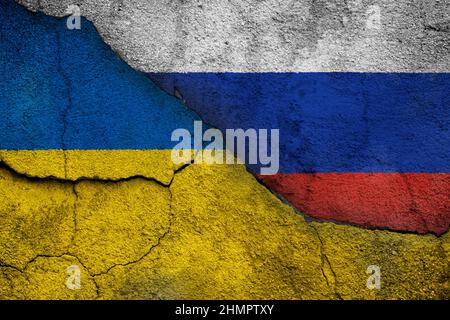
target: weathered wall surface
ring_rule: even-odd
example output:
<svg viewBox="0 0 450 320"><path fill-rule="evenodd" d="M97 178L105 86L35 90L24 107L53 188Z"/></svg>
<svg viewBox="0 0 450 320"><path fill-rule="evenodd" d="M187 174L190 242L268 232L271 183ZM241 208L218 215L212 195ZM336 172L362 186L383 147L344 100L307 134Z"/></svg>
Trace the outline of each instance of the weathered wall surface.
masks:
<svg viewBox="0 0 450 320"><path fill-rule="evenodd" d="M439 238L364 229L327 223L307 222L292 209L267 191L241 166L210 166L190 165L177 173L169 187L138 178L120 182L107 182L99 180L75 182L26 177L5 168L0 170L1 195L1 235L0 298L5 298L172 299L243 298L260 299L321 299L350 298L428 299L449 297L449 264L450 244L448 234ZM367 265L378 264L382 271L382 290L366 289ZM71 265L81 266L81 290L69 290L65 285L67 277L66 268Z"/></svg>
<svg viewBox="0 0 450 320"><path fill-rule="evenodd" d="M83 15L95 24L105 41L131 66L146 72L193 71L367 71L450 71L449 50L449 23L450 7L446 1L409 0L393 1L388 0L314 1L309 0L295 1L274 0L266 1L249 0L227 1L185 1L105 0L97 1L77 1ZM33 0L18 0L30 9L59 17L64 15L71 1Z"/></svg>
<svg viewBox="0 0 450 320"><path fill-rule="evenodd" d="M49 109L53 120L30 122L30 116L43 113L36 97L49 97L48 70L31 85L26 81L20 92L6 95L19 112L10 112L7 118L23 139L2 142L53 142L52 150L10 150L0 150L0 298L125 299L225 298L282 299L384 299L448 299L450 295L450 238L448 232L441 236L408 234L309 220L272 194L242 166L173 166L166 150L55 150L79 143L114 143L158 145L161 141L118 134L107 120L101 126L101 105L90 100L91 84L79 91L78 104L67 107L67 90L61 96L62 104ZM82 13L95 23L105 41L131 66L145 71L276 70L344 70L449 71L446 5L441 2L401 2L395 7L389 2L381 3L383 28L367 27L368 3L355 1L345 5L318 3L316 7L285 2L259 4L236 2L171 4L145 1L81 3ZM149 100L133 120L150 119L150 127L158 125L159 133L176 125L170 122L197 118L181 102L159 90L141 75L112 61L108 70L123 74L126 82L117 77L116 88ZM27 7L60 17L68 2L27 1ZM369 290L366 286L368 265L379 265L382 272L382 290ZM70 290L67 286L67 267L77 265L81 271L81 290ZM63 71L55 69L55 76L70 75L73 60L62 58ZM89 134L81 132L80 122L96 129ZM46 22L49 17L29 15L30 21ZM93 83L103 75L94 68L91 74ZM14 73L1 73L6 80L16 81ZM32 72L49 67L42 60ZM280 22L287 29L275 37ZM104 56L98 62L112 58L105 48ZM33 126L41 128L38 133L27 130ZM39 139L49 133L55 140ZM182 38L195 40L180 44ZM213 10L222 13L211 18ZM306 40L296 41L300 33ZM99 45L94 36L91 45ZM399 14L405 19L392 19ZM231 22L232 29L223 28ZM94 86L93 95L100 90Z"/></svg>

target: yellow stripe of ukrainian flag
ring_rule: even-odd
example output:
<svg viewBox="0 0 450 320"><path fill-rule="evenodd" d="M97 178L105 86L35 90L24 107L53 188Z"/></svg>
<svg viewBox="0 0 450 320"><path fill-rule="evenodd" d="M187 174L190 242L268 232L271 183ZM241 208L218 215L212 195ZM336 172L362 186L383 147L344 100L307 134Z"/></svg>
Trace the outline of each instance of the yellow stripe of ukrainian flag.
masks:
<svg viewBox="0 0 450 320"><path fill-rule="evenodd" d="M330 223L309 222L263 187L242 165L216 165L192 164L174 174L169 151L2 151L0 155L5 164L0 170L0 262L0 298L75 299L116 298L210 299L219 298L279 299L366 298L448 298L448 281L450 242L448 234L441 238L372 230ZM369 289L366 283L370 280L369 267L375 265L381 269L381 289ZM81 274L81 289L71 289L69 280L74 275L67 271L76 266ZM68 178L89 177L85 180L74 182L44 177L64 175L64 155L68 165ZM138 177L114 182L105 179L141 176L160 177L164 184ZM19 173L40 177L30 178Z"/></svg>

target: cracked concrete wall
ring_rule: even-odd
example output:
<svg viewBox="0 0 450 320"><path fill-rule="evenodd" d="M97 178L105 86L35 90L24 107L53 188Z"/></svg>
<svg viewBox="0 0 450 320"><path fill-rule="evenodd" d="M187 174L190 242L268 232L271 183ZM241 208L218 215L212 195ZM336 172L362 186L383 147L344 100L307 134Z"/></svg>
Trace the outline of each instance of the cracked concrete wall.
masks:
<svg viewBox="0 0 450 320"><path fill-rule="evenodd" d="M169 184L173 177L175 171L179 169L182 165L176 165L171 161L171 150L153 150L150 152L146 150L32 150L0 150L0 161L10 167L17 172L35 177L46 178L53 177L59 179L74 181L86 179L85 180L98 178L104 180L115 181L129 178L130 177L141 177L149 180L154 179L164 184ZM149 162L153 165L148 166Z"/></svg>
<svg viewBox="0 0 450 320"><path fill-rule="evenodd" d="M173 166L166 151L155 153L132 150L32 150L1 150L0 155L0 218L0 298L5 299L172 299L176 298L199 299L213 298L294 299L448 299L450 295L450 238L448 232L440 236L407 234L325 222L312 222L261 185L243 166ZM365 61L358 60L352 67L373 70L379 68L416 69L437 71L448 68L448 61L439 58L445 55L446 36L441 21L446 16L431 15L440 8L437 1L430 9L422 3L425 14L409 29L401 25L405 38L421 29L424 20L428 26L425 31L436 41L426 47L413 41L403 49L392 43L392 34L372 36L382 42L388 39L386 46L379 45L380 50L399 49L386 58L382 50L379 58L372 45L354 45L368 53ZM180 66L195 70L204 67L199 60L180 58L180 53L166 59L164 55L153 64L152 47L142 46L142 39L128 44L122 40L114 45L115 37L144 37L139 28L126 33L109 24L133 13L138 21L148 21L139 16L148 2L101 2L87 11L91 20L107 21L99 28L105 40L134 67L154 71ZM382 271L382 290L367 290L367 265L378 264ZM66 287L67 269L71 265L78 265L81 271L81 290L71 290ZM241 66L217 56L212 69L220 69L224 60L231 69L259 70L251 54ZM330 52L318 46L319 68L342 68L340 64L327 57ZM43 10L49 14L61 14L65 2L40 1ZM286 66L285 58L277 60L280 70L292 68L302 70L302 63L315 64L311 60ZM160 104L173 108L172 99L152 88L149 97L162 96ZM407 64L392 64L389 59L410 53L412 57ZM355 24L364 22L365 8L361 2L355 2L361 9L355 13ZM415 12L413 2L401 2L402 12ZM252 33L252 27L266 25L244 21L243 30ZM254 15L242 1L236 12ZM171 20L158 12L164 20L160 25L171 26ZM275 14L295 23L299 17ZM325 14L323 24L332 25L333 18ZM61 130L57 130L57 149L61 148ZM173 12L184 11L183 5L173 4ZM316 14L321 15L329 10L326 4ZM351 65L352 57L345 56L345 65ZM116 16L108 14L111 6L117 11ZM436 56L426 55L427 50L436 50ZM173 110L185 107L178 101ZM269 59L280 53L269 51ZM390 15L398 14L397 9L391 9ZM310 27L299 30L308 34ZM156 102L150 109L162 106ZM197 3L202 8L210 5Z"/></svg>
<svg viewBox="0 0 450 320"><path fill-rule="evenodd" d="M9 225L1 225L0 234L5 235L0 251L1 273L0 297L4 298L155 299L196 298L311 299L387 298L392 299L449 298L449 255L450 243L448 234L441 237L394 233L328 223L309 222L259 184L242 166L212 166L189 165L177 173L172 183L167 187L137 178L122 182L85 181L81 182L57 181L23 176L5 168L0 171L2 190L8 190L9 200L1 204L2 219L15 227L16 241L10 241ZM367 264L379 264L382 270L382 290L367 290ZM70 290L64 285L67 278L66 268L70 265L81 266L82 290ZM46 208L35 206L33 211L27 207L30 189L42 196L46 195L52 199L39 200ZM57 221L48 217L48 213L61 211L61 207L65 208ZM47 235L66 241L45 241ZM36 216L44 222L35 223Z"/></svg>

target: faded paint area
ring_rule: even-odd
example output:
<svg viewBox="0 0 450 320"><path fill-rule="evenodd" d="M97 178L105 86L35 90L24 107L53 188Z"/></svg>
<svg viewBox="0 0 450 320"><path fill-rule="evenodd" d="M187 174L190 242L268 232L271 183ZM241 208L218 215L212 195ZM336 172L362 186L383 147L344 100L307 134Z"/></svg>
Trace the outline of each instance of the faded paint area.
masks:
<svg viewBox="0 0 450 320"><path fill-rule="evenodd" d="M389 0L316 1L308 0L296 1L274 0L267 1L249 0L225 1L220 0L208 1L133 0L123 1L106 0L94 1L83 0L75 2L81 7L81 13L95 24L105 41L132 67L148 72L163 72L174 71L185 72L238 71L243 72L282 71L450 71L449 49L449 23L450 7L447 1ZM60 17L66 15L66 10L73 0L17 0L32 10Z"/></svg>
<svg viewBox="0 0 450 320"><path fill-rule="evenodd" d="M4 214L1 234L9 235L7 230L26 230L12 241L10 236L1 239L0 268L0 294L2 298L132 299L209 298L300 299L379 298L390 299L449 298L450 244L448 233L440 238L431 235L423 236L365 229L328 223L309 222L259 184L256 179L241 166L226 166L190 165L176 173L172 182L168 187L139 178L118 182L87 181L67 182L21 176L5 168L0 171L2 190L7 190L11 200L0 202L0 211ZM381 266L382 290L366 289L367 267L374 264ZM68 276L66 269L72 265L79 265L82 277L80 290L69 290L65 285ZM56 223L49 213L52 207L60 208L58 217L67 216L67 220ZM34 212L42 220L41 224L25 218ZM47 236L55 241L43 241L43 225ZM23 211L11 210L12 203ZM49 199L41 198L50 190ZM11 252L26 252L12 256Z"/></svg>

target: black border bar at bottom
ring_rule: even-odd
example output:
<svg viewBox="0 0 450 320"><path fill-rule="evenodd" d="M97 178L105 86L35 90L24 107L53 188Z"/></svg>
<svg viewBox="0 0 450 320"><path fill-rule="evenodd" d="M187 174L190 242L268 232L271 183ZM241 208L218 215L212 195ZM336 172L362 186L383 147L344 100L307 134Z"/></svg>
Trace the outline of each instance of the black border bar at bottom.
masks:
<svg viewBox="0 0 450 320"><path fill-rule="evenodd" d="M5 301L0 301L0 308L6 315L9 310L17 318L22 312L28 315L57 315L59 319L68 315L72 317L94 312L103 316L110 316L128 318L133 315L141 315L145 319L296 319L309 318L315 315L319 317L329 313L331 317L346 316L344 317L354 316L365 317L369 314L382 316L385 312L400 311L403 318L409 314L417 316L418 312L428 310L438 315L441 310L444 315L450 308L449 300L439 301L316 301L295 301L243 300L154 300L144 301L140 300L124 301L120 300L114 301L62 301L58 300L46 301Z"/></svg>

